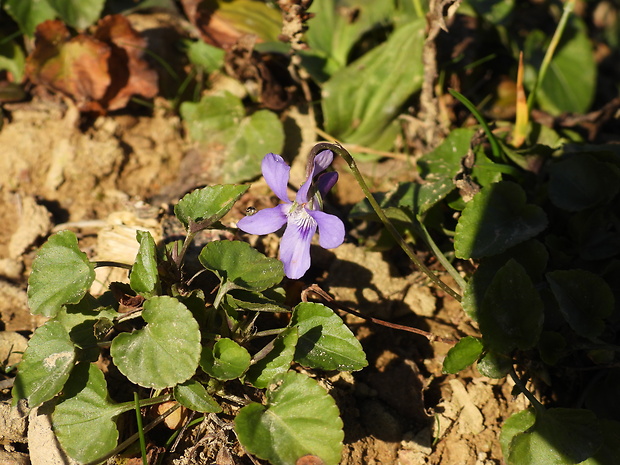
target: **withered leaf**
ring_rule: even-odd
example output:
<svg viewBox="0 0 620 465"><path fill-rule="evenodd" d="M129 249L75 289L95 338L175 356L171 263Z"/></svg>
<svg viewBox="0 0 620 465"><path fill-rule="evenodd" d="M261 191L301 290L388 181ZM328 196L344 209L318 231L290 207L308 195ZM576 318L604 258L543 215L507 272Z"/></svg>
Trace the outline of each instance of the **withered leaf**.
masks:
<svg viewBox="0 0 620 465"><path fill-rule="evenodd" d="M108 71L108 62L111 52L109 46L86 35L80 34L72 38L66 26L60 20L48 20L38 26L35 33L35 48L26 61L26 74L33 83L38 84L72 97L80 109L92 109L92 103L103 98L109 86L111 81Z"/></svg>
<svg viewBox="0 0 620 465"><path fill-rule="evenodd" d="M35 48L26 61L26 74L31 82L64 94L72 98L81 111L101 113L125 107L132 95L140 95L147 98L153 98L158 93L157 75L143 58L146 41L131 26L127 19L121 15L112 15L104 18L99 22L93 36L82 33L72 37L64 24L57 20L51 20L41 23L37 28L35 35Z"/></svg>
<svg viewBox="0 0 620 465"><path fill-rule="evenodd" d="M111 78L111 83L102 101L109 111L125 107L132 95L140 95L146 98L151 98L158 94L158 84L157 73L149 67L148 63L143 59L144 51L147 45L146 40L135 31L124 15L111 15L103 18L97 25L94 37L108 44L111 48L111 55L109 61L109 71Z"/></svg>

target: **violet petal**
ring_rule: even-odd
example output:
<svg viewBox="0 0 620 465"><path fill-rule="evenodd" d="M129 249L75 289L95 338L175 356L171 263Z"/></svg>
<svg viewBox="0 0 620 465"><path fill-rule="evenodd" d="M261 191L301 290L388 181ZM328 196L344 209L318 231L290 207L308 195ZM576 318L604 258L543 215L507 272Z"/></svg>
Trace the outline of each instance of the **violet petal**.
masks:
<svg viewBox="0 0 620 465"><path fill-rule="evenodd" d="M287 221L285 210L290 207L290 204L284 204L271 208L263 209L250 216L243 217L237 224L237 227L243 231L250 234L261 235L268 234L276 231L282 227Z"/></svg>
<svg viewBox="0 0 620 465"><path fill-rule="evenodd" d="M323 171L329 167L333 160L334 156L332 150L323 150L316 155L313 161L315 169L317 174Z"/></svg>
<svg viewBox="0 0 620 465"><path fill-rule="evenodd" d="M300 279L310 267L310 244L317 227L315 221L306 221L299 223L289 220L288 225L281 240L280 249L280 259L283 263L286 276L292 279Z"/></svg>
<svg viewBox="0 0 620 465"><path fill-rule="evenodd" d="M344 242L345 230L343 222L337 216L325 213L326 212L308 210L308 212L317 223L319 232L319 244L326 249L338 247Z"/></svg>
<svg viewBox="0 0 620 465"><path fill-rule="evenodd" d="M296 198L296 203L303 204L309 201L308 192L313 182L314 176L325 170L330 165L333 160L333 152L329 150L325 150L318 153L313 160L312 168L310 171L306 180L297 193Z"/></svg>
<svg viewBox="0 0 620 465"><path fill-rule="evenodd" d="M316 183L318 190L322 197L325 197L329 191L334 186L338 179L338 172L329 172L320 175L317 180Z"/></svg>
<svg viewBox="0 0 620 465"><path fill-rule="evenodd" d="M264 178L268 185L280 200L287 202L290 202L287 191L287 186L289 178L290 167L281 156L273 153L269 153L263 158L261 167Z"/></svg>

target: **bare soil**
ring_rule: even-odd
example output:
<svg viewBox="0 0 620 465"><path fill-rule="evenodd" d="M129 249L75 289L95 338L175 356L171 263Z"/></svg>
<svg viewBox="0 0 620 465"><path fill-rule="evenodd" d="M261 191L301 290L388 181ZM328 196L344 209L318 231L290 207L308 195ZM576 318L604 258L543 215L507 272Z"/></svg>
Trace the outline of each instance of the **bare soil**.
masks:
<svg viewBox="0 0 620 465"><path fill-rule="evenodd" d="M129 256L136 251L135 227L148 227L160 240L169 232L160 218L183 193L206 182L217 182L207 170L219 154L201 152L184 138L180 120L165 109L165 102L158 102L152 115L136 116L130 113L100 117L84 127L79 114L70 102L32 102L7 108L9 116L0 132L0 283L0 337L26 340L43 320L28 313L26 293L27 279L36 249L51 232L67 228L77 232L81 247L91 256ZM451 345L438 342L430 343L426 338L369 323L352 315L343 315L366 349L370 366L356 374L313 373L338 401L345 427L345 448L341 464L386 464L497 465L503 463L498 439L501 425L510 414L524 407L522 400L513 398L509 381L485 379L471 369L456 376L442 374L442 361ZM394 267L392 254L369 251L351 241L328 253L316 247L316 259L305 284L317 283L341 303L370 316L423 329L448 339L476 333L457 303L429 285L417 273L407 273ZM31 456L33 464L54 463L51 451L29 448L29 420L10 407L10 377L3 376L0 424L0 464L26 464ZM169 464L246 463L238 446L215 453L204 442L183 446L169 458ZM342 175L333 205L344 216L352 203L362 197L350 176L338 167ZM263 207L272 201L259 181L239 204ZM209 421L210 438L222 433L227 441L235 437L221 432L227 429ZM275 255L278 241L269 237L260 244L269 253ZM389 173L374 180L376 184L390 185ZM5 343L0 340L0 362L9 354ZM226 219L231 225L242 216L237 210ZM387 173L399 172L392 161ZM120 277L100 276L101 281Z"/></svg>

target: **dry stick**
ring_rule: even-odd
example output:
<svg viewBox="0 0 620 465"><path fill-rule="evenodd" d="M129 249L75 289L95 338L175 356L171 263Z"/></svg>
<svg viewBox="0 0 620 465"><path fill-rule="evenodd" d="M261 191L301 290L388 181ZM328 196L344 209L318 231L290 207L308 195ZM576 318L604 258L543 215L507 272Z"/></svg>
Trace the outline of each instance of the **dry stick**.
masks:
<svg viewBox="0 0 620 465"><path fill-rule="evenodd" d="M341 141L327 133L319 128L315 128L315 132L320 136L326 140L333 140L337 142L348 150L355 152L364 153L368 154L373 155L405 161L411 161L413 156L405 153L391 152L378 150L356 144L348 144Z"/></svg>
<svg viewBox="0 0 620 465"><path fill-rule="evenodd" d="M438 145L439 141L445 134L439 119L439 103L435 93L435 85L438 73L437 66L437 56L435 39L441 30L448 32L443 11L447 11L447 18L453 16L460 5L461 0L430 0L429 11L426 17L427 23L427 35L424 42L422 58L424 71L424 75L420 97L420 109L418 118L422 123L419 133L427 147L432 148Z"/></svg>
<svg viewBox="0 0 620 465"><path fill-rule="evenodd" d="M302 302L308 302L307 297L308 293L312 292L316 294L332 305L343 311L379 325L424 336L431 342L440 342L452 345L455 345L458 341L448 338L441 337L420 329L388 322L377 318L366 316L359 312L339 303L316 284L314 284L302 290Z"/></svg>

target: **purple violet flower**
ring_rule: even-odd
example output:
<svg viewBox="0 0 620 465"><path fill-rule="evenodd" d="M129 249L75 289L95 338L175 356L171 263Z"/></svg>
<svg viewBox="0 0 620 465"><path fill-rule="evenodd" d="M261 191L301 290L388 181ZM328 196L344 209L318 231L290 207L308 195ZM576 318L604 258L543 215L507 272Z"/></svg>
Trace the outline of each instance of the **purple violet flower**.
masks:
<svg viewBox="0 0 620 465"><path fill-rule="evenodd" d="M288 199L287 190L290 168L280 155L268 153L262 161L262 173L268 185L283 203L275 207L261 210L253 215L245 217L238 222L238 228L247 233L261 235L275 232L286 224L287 226L282 238L280 248L280 259L283 263L286 276L292 279L301 278L310 267L310 247L311 241L318 227L319 233L319 244L324 248L335 248L342 244L345 234L344 223L337 217L322 211L323 204L322 199L337 181L339 175L335 172L322 173L333 162L333 152L325 149L315 156L308 171L306 180L299 190L294 201Z"/></svg>

